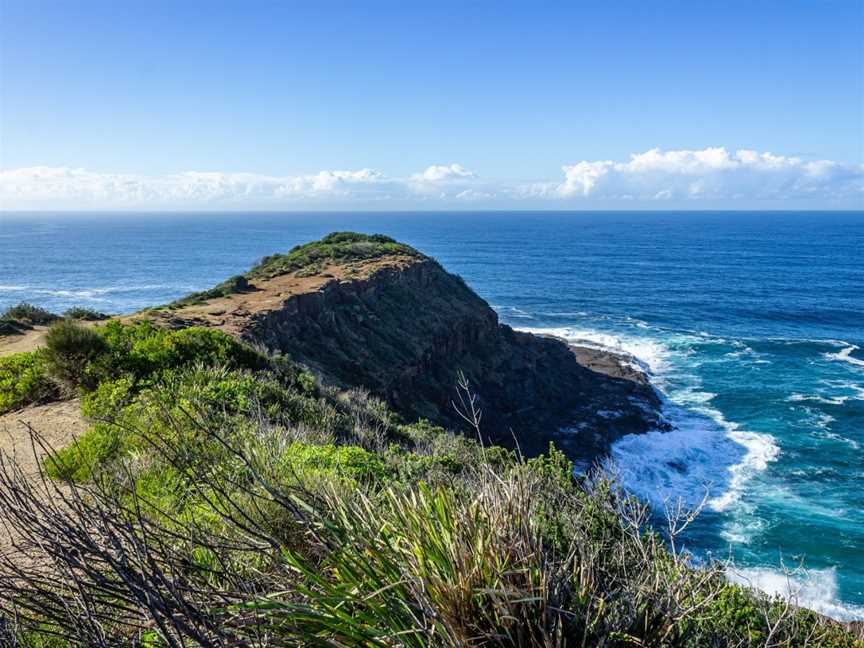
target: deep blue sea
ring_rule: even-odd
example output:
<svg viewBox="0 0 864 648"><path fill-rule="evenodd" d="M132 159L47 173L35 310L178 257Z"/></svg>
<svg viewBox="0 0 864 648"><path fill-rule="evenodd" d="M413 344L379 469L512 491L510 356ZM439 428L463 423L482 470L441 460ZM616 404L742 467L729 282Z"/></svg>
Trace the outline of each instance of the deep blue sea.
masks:
<svg viewBox="0 0 864 648"><path fill-rule="evenodd" d="M864 212L854 213L522 213L306 214L0 215L0 308L25 300L59 311L76 304L117 313L166 302L245 270L262 257L338 229L386 233L417 247L459 274L515 328L556 333L584 343L624 350L649 371L666 399L666 415L676 430L625 438L615 445L613 458L623 484L662 510L664 500L680 497L693 506L707 493L707 506L687 539L697 557L732 558L731 576L773 592L793 587L801 603L841 619L864 618ZM802 562L805 569L787 578L783 571Z"/></svg>

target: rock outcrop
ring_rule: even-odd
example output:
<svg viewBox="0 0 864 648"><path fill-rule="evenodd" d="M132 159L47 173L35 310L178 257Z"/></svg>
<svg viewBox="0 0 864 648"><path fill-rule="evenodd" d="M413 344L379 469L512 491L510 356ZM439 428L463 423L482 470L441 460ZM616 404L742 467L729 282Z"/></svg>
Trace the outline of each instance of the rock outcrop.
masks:
<svg viewBox="0 0 864 648"><path fill-rule="evenodd" d="M513 446L516 442L527 455L543 451L552 440L575 459L590 459L605 451L611 442L625 434L643 432L660 424L658 397L643 375L616 357L598 350L572 349L561 340L519 332L499 322L496 312L458 277L447 272L434 260L422 255L397 253L350 261L326 259L309 268L250 280L241 292L151 315L179 325L200 324L217 325L245 340L285 354L310 368L325 381L345 387L363 387L382 397L408 420L424 418L454 429L467 429L454 408L458 374L464 372L483 412L481 431L492 442Z"/></svg>

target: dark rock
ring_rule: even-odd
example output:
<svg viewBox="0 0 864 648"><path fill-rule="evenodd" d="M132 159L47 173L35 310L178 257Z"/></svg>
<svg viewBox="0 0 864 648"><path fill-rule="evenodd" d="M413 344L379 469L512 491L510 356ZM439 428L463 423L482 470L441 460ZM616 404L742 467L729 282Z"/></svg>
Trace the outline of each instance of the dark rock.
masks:
<svg viewBox="0 0 864 648"><path fill-rule="evenodd" d="M643 374L603 351L571 349L560 340L522 333L498 322L497 314L458 277L448 273L436 262L425 257L405 267L382 266L366 278L327 282L316 292L289 296L280 308L252 314L241 333L244 339L286 353L330 382L342 386L361 386L384 398L409 421L424 418L454 429L467 430L452 404L457 399L456 382L461 370L468 378L483 410L482 433L492 442L513 446L517 441L524 454L542 453L553 440L575 458L592 458L607 450L611 442L625 434L645 431L660 425L659 399Z"/></svg>

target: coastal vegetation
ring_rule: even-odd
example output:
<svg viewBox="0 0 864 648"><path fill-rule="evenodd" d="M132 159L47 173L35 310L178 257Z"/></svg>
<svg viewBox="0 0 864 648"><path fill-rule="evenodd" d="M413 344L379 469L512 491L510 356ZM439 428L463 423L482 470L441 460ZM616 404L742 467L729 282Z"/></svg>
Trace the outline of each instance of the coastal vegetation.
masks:
<svg viewBox="0 0 864 648"><path fill-rule="evenodd" d="M299 276L309 276L319 273L327 263L346 264L389 256L400 255L417 258L422 256L419 252L407 245L399 243L390 237L378 234L368 235L349 232L336 232L326 236L320 240L296 246L286 254L275 254L265 257L245 274L232 277L209 290L193 293L173 302L170 307L176 308L238 293L249 290L250 280L271 278L278 275L297 272Z"/></svg>
<svg viewBox="0 0 864 648"><path fill-rule="evenodd" d="M102 321L110 318L107 314L88 308L77 306L68 309L63 313L63 317L67 319L81 321Z"/></svg>
<svg viewBox="0 0 864 648"><path fill-rule="evenodd" d="M38 325L47 325L59 319L59 316L47 310L25 302L8 308L0 314L0 335L10 335L19 334Z"/></svg>
<svg viewBox="0 0 864 648"><path fill-rule="evenodd" d="M22 302L3 311L0 315L0 336L19 335L38 326L46 326L61 319L61 316L42 308L28 303ZM83 307L73 307L65 311L62 317L70 320L89 321L98 321L108 319L108 315Z"/></svg>
<svg viewBox="0 0 864 648"><path fill-rule="evenodd" d="M323 381L304 366L278 352L252 346L214 327L160 328L147 321L95 325L59 320L50 325L43 349L0 358L0 412L76 395L91 428L65 448L52 449L31 429L33 446L44 454L42 473L35 480L6 458L0 464L0 509L11 541L27 559L0 550L0 645L47 646L354 646L382 647L551 646L817 646L853 648L864 645L839 625L780 599L727 583L722 563L696 565L679 541L695 512L678 509L659 527L648 509L599 471L576 477L570 459L553 445L535 457L484 442L484 413L470 377L453 375L452 402L459 429L408 418L365 389ZM266 277L336 263L420 254L386 237L339 234L264 260L248 274Z"/></svg>

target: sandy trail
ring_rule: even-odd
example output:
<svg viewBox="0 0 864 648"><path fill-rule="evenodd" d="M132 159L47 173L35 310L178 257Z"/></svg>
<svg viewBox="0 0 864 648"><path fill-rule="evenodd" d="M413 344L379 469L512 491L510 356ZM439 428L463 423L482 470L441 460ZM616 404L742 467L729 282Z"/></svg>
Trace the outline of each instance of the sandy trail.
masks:
<svg viewBox="0 0 864 648"><path fill-rule="evenodd" d="M44 345L44 339L48 330L48 326L37 326L19 335L14 335L0 336L0 357L16 353L23 352L32 351Z"/></svg>
<svg viewBox="0 0 864 648"><path fill-rule="evenodd" d="M39 456L34 456L26 426L29 425L43 437L47 445L56 449L64 447L77 436L81 436L87 430L87 424L80 412L80 403L78 399L29 407L22 410L0 415L0 450L6 455L14 458L16 462L29 475L38 474L38 463L42 458L41 450L37 449Z"/></svg>
<svg viewBox="0 0 864 648"><path fill-rule="evenodd" d="M28 424L41 435L48 447L59 449L67 445L75 438L80 436L86 431L88 424L81 414L79 399L29 407L19 411L0 415L0 450L6 459L11 457L22 469L26 476L38 478L40 463L44 457L44 453L37 445L35 455L27 428ZM10 547L11 539L0 520L0 554L12 551L20 558L20 551ZM0 510L0 519L4 515Z"/></svg>

